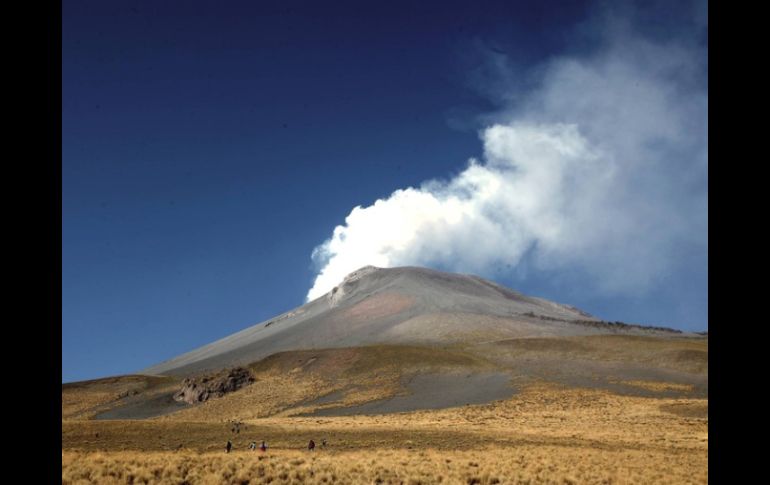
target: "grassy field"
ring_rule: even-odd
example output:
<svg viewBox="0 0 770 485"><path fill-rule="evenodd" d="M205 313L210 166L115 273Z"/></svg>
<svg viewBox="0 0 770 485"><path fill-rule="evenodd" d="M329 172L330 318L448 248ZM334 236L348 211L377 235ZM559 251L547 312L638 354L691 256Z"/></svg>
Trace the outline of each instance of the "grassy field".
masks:
<svg viewBox="0 0 770 485"><path fill-rule="evenodd" d="M127 392L164 393L179 380L133 376L63 386L62 455L62 484L107 483L133 484L384 483L404 484L581 483L708 483L708 420L707 367L700 365L708 341L636 341L611 337L553 342L540 341L504 343L497 350L509 348L506 364L514 377L519 365L535 366L564 359L563 366L579 374L586 361L584 382L594 382L591 373L604 368L593 364L611 362L614 373L622 356L619 350L602 350L605 346L620 349L627 346L640 362L661 354L663 371L640 371L636 363L627 372L601 378L612 385L578 386L570 384L573 374L559 380L512 378L518 391L510 398L483 404L395 414L326 417L297 415L320 406L314 400L335 391L346 405L400 393L404 373L445 370L486 371L501 362L462 350L383 346L374 348L279 353L250 367L257 382L234 393L172 414L143 420L93 420L94 410L117 406ZM271 446L267 453L247 450L248 443L264 440ZM230 422L234 419L244 421L239 433L233 433ZM305 449L310 438L320 446L313 453ZM672 380L651 380L647 375L673 376ZM234 450L226 455L224 445L231 438ZM321 439L328 440L328 447L320 448ZM612 392L617 388L634 392Z"/></svg>
<svg viewBox="0 0 770 485"><path fill-rule="evenodd" d="M323 418L279 416L248 420L239 434L233 434L226 422L157 419L141 421L63 421L63 483L469 483L707 483L708 407L706 399L667 399L621 396L594 390L564 389L545 384L530 387L511 399L485 405L388 415ZM268 454L247 451L248 442L266 440L270 447ZM304 449L309 439L328 440L328 447L311 453ZM230 437L233 441L233 453L224 454L224 444Z"/></svg>
<svg viewBox="0 0 770 485"><path fill-rule="evenodd" d="M657 453L633 449L615 450L586 449L558 446L521 445L516 447L489 447L468 451L451 451L431 449L411 449L344 451L306 451L284 450L266 453L238 451L230 453L198 453L189 451L152 453L144 452L107 452L99 453L63 452L62 484L130 484L147 483L170 484L248 484L265 483L288 484L359 484L426 484L441 483L456 484L545 483L562 484L707 483L705 462L693 463L679 454Z"/></svg>

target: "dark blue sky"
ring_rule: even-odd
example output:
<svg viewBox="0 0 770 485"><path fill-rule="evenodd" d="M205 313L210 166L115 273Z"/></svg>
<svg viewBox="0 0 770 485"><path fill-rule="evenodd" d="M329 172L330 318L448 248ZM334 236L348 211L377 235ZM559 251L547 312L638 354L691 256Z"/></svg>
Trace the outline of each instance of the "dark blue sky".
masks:
<svg viewBox="0 0 770 485"><path fill-rule="evenodd" d="M478 117L500 107L478 83L491 75L477 47L482 44L503 53L520 69L536 66L548 57L591 48L589 16L598 6L582 2L464 2L424 5L364 2L125 2L67 1L63 3L62 74L62 380L69 381L133 372L224 336L302 304L316 273L309 256L356 205L367 205L397 189L456 173L481 152ZM552 281L530 278L521 291L571 303L604 318L699 330L707 328L706 270L700 257L689 272L642 298L609 298L571 293ZM671 35L686 15L662 15L657 7L639 22L653 36ZM678 303L684 299L700 310L682 315Z"/></svg>

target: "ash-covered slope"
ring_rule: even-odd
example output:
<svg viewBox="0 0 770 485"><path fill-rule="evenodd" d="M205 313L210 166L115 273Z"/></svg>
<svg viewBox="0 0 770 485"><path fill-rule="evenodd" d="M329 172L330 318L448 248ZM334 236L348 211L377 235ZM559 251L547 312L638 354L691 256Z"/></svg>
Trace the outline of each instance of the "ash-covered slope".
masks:
<svg viewBox="0 0 770 485"><path fill-rule="evenodd" d="M583 335L608 332L603 327L573 323L577 321L599 321L592 316L573 307L523 295L476 276L455 274L417 267L383 268L365 267L347 276L341 284L325 295L291 311L217 341L144 370L144 374L186 375L202 371L249 363L280 351L290 350L347 347L381 343L416 344L478 343L507 338Z"/></svg>

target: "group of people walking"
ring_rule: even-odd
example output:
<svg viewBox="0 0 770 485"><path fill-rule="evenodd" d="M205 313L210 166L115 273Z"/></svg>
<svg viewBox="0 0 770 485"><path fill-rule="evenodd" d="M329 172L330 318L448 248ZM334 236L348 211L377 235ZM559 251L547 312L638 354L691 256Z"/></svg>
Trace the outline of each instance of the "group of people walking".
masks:
<svg viewBox="0 0 770 485"><path fill-rule="evenodd" d="M314 451L316 446L315 441L311 439L308 444L307 447L309 451ZM268 446L264 440L262 440L261 444L258 448L263 452L267 452ZM228 439L226 445L226 453L230 452L232 448L232 441ZM248 449L253 451L257 449L256 441L252 441L249 445ZM327 444L327 440L323 439L321 443L321 447L325 448Z"/></svg>
<svg viewBox="0 0 770 485"><path fill-rule="evenodd" d="M259 448L262 452L266 452L266 451L268 447L265 441L263 440L260 445ZM232 448L232 441L228 439L227 443L226 444L226 453L230 452ZM256 450L257 446L255 441L252 441L249 445L248 449L252 450Z"/></svg>
<svg viewBox="0 0 770 485"><path fill-rule="evenodd" d="M231 432L235 434L239 434L241 429L246 427L242 421L238 420L230 420L228 423ZM267 452L268 446L267 444L263 439L258 447L256 441L252 441L248 446L248 450L254 451L258 448L263 452ZM310 451L314 451L316 447L316 442L312 438L307 445L307 449ZM225 452L228 453L232 450L233 444L230 438L228 439L225 448ZM325 448L327 444L327 440L324 438L321 442L321 448Z"/></svg>
<svg viewBox="0 0 770 485"><path fill-rule="evenodd" d="M268 447L264 440L260 444L259 448L262 452L266 451ZM249 448L251 450L256 450L257 446L255 441L254 441L250 443Z"/></svg>

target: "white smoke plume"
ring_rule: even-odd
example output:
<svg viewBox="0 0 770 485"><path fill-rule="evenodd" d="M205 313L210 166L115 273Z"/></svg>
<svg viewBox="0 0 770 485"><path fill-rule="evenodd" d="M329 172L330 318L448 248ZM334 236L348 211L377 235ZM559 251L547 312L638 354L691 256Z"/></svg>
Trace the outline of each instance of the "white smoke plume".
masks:
<svg viewBox="0 0 770 485"><path fill-rule="evenodd" d="M533 267L549 272L567 268L582 272L586 286L604 294L626 294L645 291L675 268L680 254L707 251L708 175L707 93L704 52L681 42L655 43L609 27L605 46L587 58L555 58L542 68L540 86L515 107L502 110L480 134L484 146L481 160L471 159L465 169L449 181L427 181L419 187L401 189L367 207L356 206L327 241L315 248L312 258L321 268L307 297L310 301L331 290L349 273L365 265L384 267L411 265L430 266L488 276L527 258Z"/></svg>

